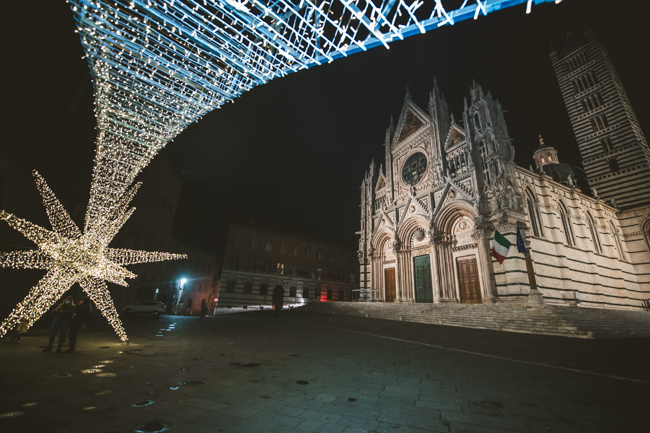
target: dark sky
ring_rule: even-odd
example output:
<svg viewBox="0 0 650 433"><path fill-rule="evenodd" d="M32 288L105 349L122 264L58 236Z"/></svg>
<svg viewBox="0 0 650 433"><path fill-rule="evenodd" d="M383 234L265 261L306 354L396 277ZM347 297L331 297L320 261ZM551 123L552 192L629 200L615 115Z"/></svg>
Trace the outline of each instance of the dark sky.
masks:
<svg viewBox="0 0 650 433"><path fill-rule="evenodd" d="M185 177L175 230L204 248L218 253L228 220L266 225L281 230L356 245L359 218L360 182L372 158L383 163L383 140L392 114L397 122L407 84L416 103L425 108L435 75L456 118L460 118L463 100L474 79L501 101L516 151L516 163L529 167L540 131L548 144L558 148L561 161L580 165L580 158L548 56L550 42L560 51L568 27L580 32L586 22L609 49L644 130L650 131L650 100L647 22L642 13L632 14L639 1L565 0L562 4L534 7L532 15L525 15L523 5L391 44L391 49L377 48L279 79L252 90L188 128L167 149ZM1 149L26 168L38 168L56 192L69 202L87 201L94 150L95 126L90 79L68 5L62 0L3 4L2 132Z"/></svg>

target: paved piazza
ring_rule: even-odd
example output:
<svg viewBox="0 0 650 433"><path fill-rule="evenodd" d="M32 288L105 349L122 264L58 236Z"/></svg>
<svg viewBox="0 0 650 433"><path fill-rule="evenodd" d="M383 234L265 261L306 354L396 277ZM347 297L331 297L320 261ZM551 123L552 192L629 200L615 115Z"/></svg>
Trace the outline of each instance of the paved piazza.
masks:
<svg viewBox="0 0 650 433"><path fill-rule="evenodd" d="M648 340L580 340L317 314L294 310L275 318L271 311L221 314L200 325L196 317L129 318L124 321L133 343L125 346L101 324L81 331L75 354L40 353L49 333L45 326L34 330L19 344L0 339L0 430L4 432L129 432L139 425L142 431L154 431L166 421L170 432L226 432L413 433L436 432L466 433L529 432L645 432L650 379ZM102 372L82 372L93 367Z"/></svg>

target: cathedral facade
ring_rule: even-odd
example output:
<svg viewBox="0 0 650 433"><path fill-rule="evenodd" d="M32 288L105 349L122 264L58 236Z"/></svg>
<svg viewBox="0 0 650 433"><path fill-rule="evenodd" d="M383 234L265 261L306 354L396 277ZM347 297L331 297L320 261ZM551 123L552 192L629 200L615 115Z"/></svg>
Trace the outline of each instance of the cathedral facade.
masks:
<svg viewBox="0 0 650 433"><path fill-rule="evenodd" d="M517 228L524 232L532 259L536 282L547 303L607 308L641 309L650 300L650 151L607 51L588 29L583 37L570 33L562 53L551 51L551 58L580 149L585 170L560 162L557 150L542 141L534 155L535 167L517 167L501 104L474 82L458 121L451 113L435 81L426 110L416 105L407 92L398 123L386 131L384 164L378 167L372 162L361 185L361 225L358 255L361 267L360 287L367 300L384 302L527 303L531 284L524 257L515 247ZM501 265L489 255L496 230L513 243L507 259Z"/></svg>

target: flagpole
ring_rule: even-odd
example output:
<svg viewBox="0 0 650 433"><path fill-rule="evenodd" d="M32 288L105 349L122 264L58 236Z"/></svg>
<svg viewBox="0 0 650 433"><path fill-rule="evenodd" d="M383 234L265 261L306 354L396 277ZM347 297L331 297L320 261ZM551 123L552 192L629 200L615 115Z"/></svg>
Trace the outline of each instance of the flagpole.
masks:
<svg viewBox="0 0 650 433"><path fill-rule="evenodd" d="M542 293L538 290L536 280L532 259L530 253L530 241L527 240L525 236L525 229L522 229L523 224L519 223L518 226L518 235L517 244L523 243L525 262L529 281L530 289L528 296L528 306L531 307L544 305L544 299Z"/></svg>

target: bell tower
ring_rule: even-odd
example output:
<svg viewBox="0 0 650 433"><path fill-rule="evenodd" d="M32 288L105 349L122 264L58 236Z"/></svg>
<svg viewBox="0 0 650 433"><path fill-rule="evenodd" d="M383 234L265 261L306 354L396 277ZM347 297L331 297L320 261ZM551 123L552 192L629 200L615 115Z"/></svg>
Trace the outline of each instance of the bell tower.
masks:
<svg viewBox="0 0 650 433"><path fill-rule="evenodd" d="M550 57L581 154L584 168L591 188L596 189L600 198L610 202L614 198L617 208L630 209L650 204L650 149L609 53L597 40L592 30L587 29L582 36L569 31L562 51L558 54L551 45Z"/></svg>

